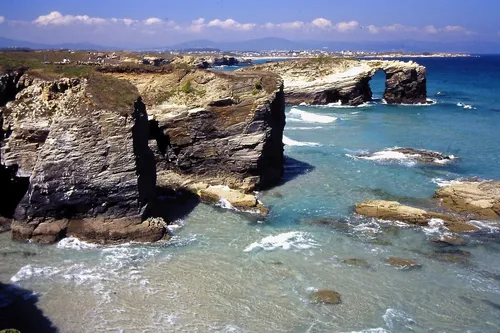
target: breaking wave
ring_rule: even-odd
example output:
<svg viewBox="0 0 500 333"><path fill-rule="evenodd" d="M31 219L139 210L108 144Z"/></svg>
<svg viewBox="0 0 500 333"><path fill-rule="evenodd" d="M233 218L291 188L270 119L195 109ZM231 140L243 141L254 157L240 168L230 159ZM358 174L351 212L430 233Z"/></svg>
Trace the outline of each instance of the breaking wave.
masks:
<svg viewBox="0 0 500 333"><path fill-rule="evenodd" d="M269 236L265 237L261 240L253 243L243 250L246 252L251 252L257 250L272 251L278 249L288 250L293 249L300 250L314 248L318 246L318 245L315 241L311 239L309 233L293 231L291 232L283 233L273 236Z"/></svg>

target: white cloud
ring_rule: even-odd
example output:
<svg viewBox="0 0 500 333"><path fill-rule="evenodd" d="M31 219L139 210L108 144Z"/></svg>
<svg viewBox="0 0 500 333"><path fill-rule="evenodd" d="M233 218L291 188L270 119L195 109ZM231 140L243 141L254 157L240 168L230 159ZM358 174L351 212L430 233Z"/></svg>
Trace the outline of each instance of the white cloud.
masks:
<svg viewBox="0 0 500 333"><path fill-rule="evenodd" d="M345 22L341 22L336 24L335 27L339 32L346 32L355 29L359 27L359 23L358 22L353 20L354 21Z"/></svg>
<svg viewBox="0 0 500 333"><path fill-rule="evenodd" d="M227 19L223 21L219 19L216 19L211 21L206 25L209 27L218 27L224 29L232 29L236 30L247 31L252 30L255 26L256 28L256 24L252 23L241 23L236 21L232 19Z"/></svg>
<svg viewBox="0 0 500 333"><path fill-rule="evenodd" d="M443 28L438 28L432 25L427 25L429 26L424 27L424 32L431 34L446 33L450 33L463 34L470 35L474 34L474 33L466 29L465 27L456 25L450 25L446 26Z"/></svg>
<svg viewBox="0 0 500 333"><path fill-rule="evenodd" d="M369 25L363 28L369 29L368 30L368 32L372 34L377 34L381 32L390 32L394 33L399 32L413 32L418 31L418 28L411 26L407 26L400 24L396 23L391 25L385 26L381 26Z"/></svg>
<svg viewBox="0 0 500 333"><path fill-rule="evenodd" d="M324 18L315 18L311 23L312 26L317 28L324 29L328 29L332 27L332 23L331 21Z"/></svg>
<svg viewBox="0 0 500 333"><path fill-rule="evenodd" d="M369 25L365 27L368 29L369 33L374 34L378 34L380 32L381 28L374 25Z"/></svg>
<svg viewBox="0 0 500 333"><path fill-rule="evenodd" d="M144 24L149 25L157 24L162 22L162 20L158 18L154 17L150 17L152 18L149 18L145 20L144 19Z"/></svg>
<svg viewBox="0 0 500 333"><path fill-rule="evenodd" d="M5 22L5 17L4 16L0 16L0 24L4 22Z"/></svg>
<svg viewBox="0 0 500 333"><path fill-rule="evenodd" d="M303 28L305 25L305 23L301 21L295 21L293 22L286 22L277 24L278 27L288 30L292 30L299 29Z"/></svg>
<svg viewBox="0 0 500 333"><path fill-rule="evenodd" d="M139 21L127 18L120 19L118 18L112 18L109 20L113 23L122 23L128 26L132 25L133 24L138 22Z"/></svg>
<svg viewBox="0 0 500 333"><path fill-rule="evenodd" d="M33 23L43 26L54 25L68 25L73 23L96 24L101 24L106 23L106 20L102 18L90 17L86 15L62 15L60 12L54 11L47 15L43 15L34 20Z"/></svg>
<svg viewBox="0 0 500 333"><path fill-rule="evenodd" d="M435 34L439 33L439 28L438 30L435 26L431 25L427 25L429 26L424 27L424 31L427 33L431 34Z"/></svg>
<svg viewBox="0 0 500 333"><path fill-rule="evenodd" d="M195 25L200 25L204 24L205 20L205 19L200 17L200 18L197 19L192 21L192 24Z"/></svg>

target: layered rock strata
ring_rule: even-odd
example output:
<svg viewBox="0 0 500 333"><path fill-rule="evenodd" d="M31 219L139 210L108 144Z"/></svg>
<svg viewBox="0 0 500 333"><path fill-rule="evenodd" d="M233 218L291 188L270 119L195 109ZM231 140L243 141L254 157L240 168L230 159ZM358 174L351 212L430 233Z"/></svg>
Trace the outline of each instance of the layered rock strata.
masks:
<svg viewBox="0 0 500 333"><path fill-rule="evenodd" d="M440 199L442 206L455 212L468 215L473 218L491 220L500 220L500 181L483 181L479 182L466 182L453 184L441 188L436 191L434 197Z"/></svg>
<svg viewBox="0 0 500 333"><path fill-rule="evenodd" d="M25 75L19 79L26 83L3 111L3 129L9 128L9 134L2 144L2 163L13 170L15 175L29 179L29 188L15 210L12 234L15 239L49 243L69 235L100 243L115 243L123 241L155 241L166 237L166 222L156 212L157 193L166 190L192 190L195 183L204 189L206 198L210 185L224 185L241 192L269 187L279 182L283 172L283 152L282 135L285 122L283 84L274 74L254 72L240 75L191 70L175 70L161 74L100 74L98 81L85 78L46 80ZM114 93L125 96L144 95L144 100L138 99L134 105L125 106L118 103L103 103ZM113 83L119 90L95 90ZM250 208L259 208L256 198L251 195L242 198L254 197L255 205ZM231 198L241 198L232 192L228 192Z"/></svg>
<svg viewBox="0 0 500 333"><path fill-rule="evenodd" d="M314 105L320 105L339 102L343 105L356 106L372 100L372 92L368 83L378 70L384 71L386 75L386 89L383 97L388 104L427 104L426 85L426 68L414 62L390 61L361 61L353 59L325 58L303 59L270 63L256 66L256 69L268 71L279 74L284 79L286 104L297 105L303 103Z"/></svg>

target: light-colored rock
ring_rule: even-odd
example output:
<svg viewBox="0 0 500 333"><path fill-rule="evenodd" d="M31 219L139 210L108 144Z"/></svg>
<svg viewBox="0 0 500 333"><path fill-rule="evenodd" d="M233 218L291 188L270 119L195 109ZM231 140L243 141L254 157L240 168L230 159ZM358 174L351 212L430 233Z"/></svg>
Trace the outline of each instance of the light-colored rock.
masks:
<svg viewBox="0 0 500 333"><path fill-rule="evenodd" d="M386 90L384 94L384 98L388 104L411 104L426 103L426 71L424 67L413 62L393 61L361 61L354 59L321 57L271 63L255 66L259 70L271 71L278 74L284 79L286 104L297 105L301 103L312 104L325 104L339 102L344 105L358 105L371 100L372 94L369 84L370 79L379 70L383 70L386 74ZM251 69L241 69L246 71Z"/></svg>
<svg viewBox="0 0 500 333"><path fill-rule="evenodd" d="M434 197L440 199L442 206L458 213L470 215L471 217L481 219L496 220L500 220L500 181L483 181L481 182L471 182L457 183L440 188L435 193Z"/></svg>
<svg viewBox="0 0 500 333"><path fill-rule="evenodd" d="M453 232L469 232L479 230L475 226L465 223L466 221L451 215L435 212L431 212L421 209L403 205L396 201L374 200L370 200L361 203L357 203L355 209L358 214L369 217L377 218L385 220L398 221L420 226L427 226L431 219L438 219L442 220L445 226Z"/></svg>

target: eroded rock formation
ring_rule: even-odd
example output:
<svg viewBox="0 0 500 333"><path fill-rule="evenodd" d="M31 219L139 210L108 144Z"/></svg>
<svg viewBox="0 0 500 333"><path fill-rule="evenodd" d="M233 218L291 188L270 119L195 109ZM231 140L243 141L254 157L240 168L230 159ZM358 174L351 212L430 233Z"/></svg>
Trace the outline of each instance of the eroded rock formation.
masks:
<svg viewBox="0 0 500 333"><path fill-rule="evenodd" d="M248 191L267 188L278 183L283 173L283 148L282 139L285 122L283 84L277 76L271 73L259 72L234 73L199 71L178 71L170 74L160 75L119 75L121 79L129 80L136 86L147 104L155 141L151 141L156 156L159 181L162 186L170 186L171 172L180 175L190 183L202 182L212 185L226 185L233 189Z"/></svg>
<svg viewBox="0 0 500 333"><path fill-rule="evenodd" d="M313 58L271 63L256 66L256 69L270 71L278 74L284 79L286 103L292 105L303 103L314 105L319 105L339 102L343 105L359 105L372 100L372 94L369 82L378 70L384 71L386 75L386 89L383 97L388 104L426 104L426 68L413 62L391 61L361 61L353 59L323 58Z"/></svg>
<svg viewBox="0 0 500 333"><path fill-rule="evenodd" d="M15 239L49 243L69 235L93 242L110 243L133 240L138 241L156 241L166 236L166 221L157 217L154 205L159 188L176 190L181 189L207 188L211 185L227 185L236 190L247 191L271 186L279 182L283 172L283 154L282 135L285 122L283 84L274 74L254 72L240 75L191 70L175 70L160 74L100 74L96 77L48 80L25 75L21 77L24 87L3 110L4 128L11 127L9 135L2 144L2 163L30 181L26 193L17 207L12 225L12 234ZM139 91L144 97L144 103L139 97L133 106L121 103L124 97L139 96ZM95 87L115 87L101 91Z"/></svg>
<svg viewBox="0 0 500 333"><path fill-rule="evenodd" d="M469 232L479 230L474 226L466 223L465 219L463 219L447 214L427 211L422 209L403 205L396 201L374 200L370 200L356 204L355 210L358 214L370 217L393 221L399 221L418 226L427 226L432 219L438 219L443 221L444 226L453 232Z"/></svg>
<svg viewBox="0 0 500 333"><path fill-rule="evenodd" d="M442 205L446 208L458 213L465 214L477 219L500 220L500 181L483 181L481 182L466 182L453 184L438 189L433 197L440 199Z"/></svg>

